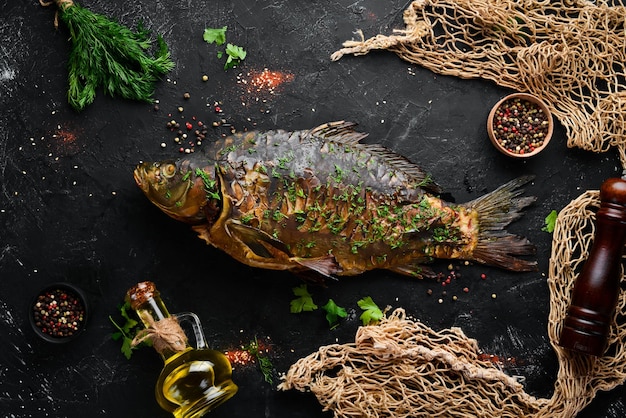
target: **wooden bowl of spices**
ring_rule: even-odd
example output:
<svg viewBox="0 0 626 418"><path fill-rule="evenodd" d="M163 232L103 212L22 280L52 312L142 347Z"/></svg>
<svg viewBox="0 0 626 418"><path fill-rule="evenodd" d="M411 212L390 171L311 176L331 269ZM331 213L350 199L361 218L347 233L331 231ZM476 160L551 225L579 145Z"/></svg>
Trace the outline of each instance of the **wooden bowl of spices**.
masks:
<svg viewBox="0 0 626 418"><path fill-rule="evenodd" d="M69 283L59 282L47 286L37 293L30 306L29 318L32 328L39 337L49 342L56 343L65 343L73 340L83 332L87 319L87 300L81 289Z"/></svg>
<svg viewBox="0 0 626 418"><path fill-rule="evenodd" d="M494 105L488 117L487 129L490 140L497 149L504 154L516 158L529 158L541 152L548 144L552 136L554 126L551 113L546 104L536 96L525 93L515 93L504 97Z"/></svg>

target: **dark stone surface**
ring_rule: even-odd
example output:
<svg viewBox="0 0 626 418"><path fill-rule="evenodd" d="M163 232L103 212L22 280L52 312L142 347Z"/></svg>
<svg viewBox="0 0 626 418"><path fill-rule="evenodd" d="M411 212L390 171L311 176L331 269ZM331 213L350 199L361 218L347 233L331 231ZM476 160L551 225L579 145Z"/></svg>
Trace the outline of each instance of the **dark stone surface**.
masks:
<svg viewBox="0 0 626 418"><path fill-rule="evenodd" d="M272 341L270 356L278 373L284 373L293 362L326 344L351 341L359 324L357 300L370 295L379 306L401 307L435 329L458 326L486 352L516 360L518 366L505 368L506 373L525 376L527 392L538 397L551 397L558 367L546 330L549 307L547 278L552 236L541 231L546 214L560 209L586 190L596 190L606 178L622 174L616 153L594 154L567 148L563 128L557 123L554 140L543 154L528 161L515 161L498 153L488 142L485 121L491 106L508 91L484 81L439 76L383 52L331 62L329 56L359 28L368 36L400 28L405 1L242 1L92 0L82 5L132 27L141 19L150 30L164 35L177 67L155 88L160 107L97 95L95 103L79 114L66 104L68 32L53 27L54 9L41 7L36 0L13 0L0 5L0 291L0 409L5 417L167 417L155 402L153 387L163 362L151 348L137 351L129 361L120 353L120 343L111 339L113 328L108 315L115 315L126 290L138 281L154 280L172 312L191 311L200 315L211 346L224 351L240 347L256 337ZM463 278L449 286L443 303L438 303L442 286L430 280L419 281L380 271L342 279L323 288L310 288L319 305L331 298L355 314L331 331L321 311L298 315L288 313L293 288L302 282L292 274L258 270L244 266L201 242L189 228L165 216L144 197L133 181L132 168L141 160L180 156L165 122L179 117L177 106L184 106L183 116L209 123L224 118L237 129L307 129L331 120L353 120L370 135L365 142L383 144L428 170L456 203L471 200L520 175L535 174L538 180L526 189L539 199L510 230L528 236L538 248L539 272L514 274L488 267L461 266ZM55 281L73 282L87 293L92 309L87 331L69 345L51 345L38 339L28 326L27 304L40 287ZM212 413L212 417L327 417L312 394L276 391L253 366L235 368L234 378L241 389L237 396ZM246 47L248 56L241 67L224 71L215 46L202 41L204 28L228 26L227 41ZM597 397L580 417L622 417L626 412L622 387ZM293 80L274 92L247 92L245 82L263 68L293 74ZM447 261L434 264L435 271L446 271ZM213 112L213 102L221 102L222 115ZM209 134L218 135L226 130L210 128Z"/></svg>

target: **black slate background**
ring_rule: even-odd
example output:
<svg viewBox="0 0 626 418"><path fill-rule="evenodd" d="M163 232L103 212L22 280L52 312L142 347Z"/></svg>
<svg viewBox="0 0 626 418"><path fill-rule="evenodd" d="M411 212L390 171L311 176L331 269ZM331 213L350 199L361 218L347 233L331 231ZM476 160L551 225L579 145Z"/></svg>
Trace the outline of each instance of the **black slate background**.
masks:
<svg viewBox="0 0 626 418"><path fill-rule="evenodd" d="M329 56L359 28L368 36L402 27L402 12L409 2L396 0L241 1L89 0L80 4L134 28L140 19L151 31L164 34L177 67L157 86L158 112L151 105L114 99L99 93L94 104L78 114L68 106L66 59L70 49L67 30L53 27L54 7L44 8L35 0L11 0L0 5L0 412L3 417L167 417L154 400L153 387L163 363L152 349L139 350L130 360L123 358L110 321L128 288L140 280L155 280L171 312L192 311L199 315L211 346L224 351L238 347L256 337L271 342L270 356L277 373L284 373L293 362L326 344L351 341L359 324L356 300L369 295L381 306L401 307L435 329L459 326L487 352L518 362L506 372L526 377L526 391L538 397L551 397L558 366L546 333L549 304L546 280L552 237L541 230L545 216L622 171L616 153L595 154L566 148L564 130L557 122L554 140L542 155L527 161L515 161L498 153L488 142L485 123L490 107L509 91L484 81L439 76L383 52L331 62ZM307 129L332 120L352 120L370 135L365 142L383 144L425 168L444 187L447 197L459 203L475 198L522 174L535 174L538 180L526 189L539 200L510 230L528 236L537 246L540 272L513 274L482 266L461 266L463 278L449 286L443 303L437 303L443 287L432 281L419 281L379 271L330 283L324 288L309 288L319 305L331 298L352 313L337 329L330 331L321 311L298 315L288 313L293 289L301 280L287 273L257 270L239 264L201 242L185 225L175 222L154 208L135 185L131 173L138 161L180 156L165 123L178 115L176 107L183 106L186 119L194 116L208 124L222 117L238 129ZM57 346L38 340L28 325L27 304L39 288L53 281L67 281L81 286L88 295L92 313L85 334L69 345ZM280 392L265 382L254 366L235 368L234 379L240 388L238 395L210 414L215 417L330 417L311 394ZM239 68L224 71L214 46L202 41L204 28L228 26L227 41L246 47L249 56ZM266 68L293 74L294 78L273 95L247 94L241 83L248 73ZM626 415L625 392L622 387L599 396L580 416L585 418L620 417ZM224 113L216 116L211 105L220 101ZM433 265L436 270L446 271L447 261ZM62 132L72 132L76 139L69 142Z"/></svg>

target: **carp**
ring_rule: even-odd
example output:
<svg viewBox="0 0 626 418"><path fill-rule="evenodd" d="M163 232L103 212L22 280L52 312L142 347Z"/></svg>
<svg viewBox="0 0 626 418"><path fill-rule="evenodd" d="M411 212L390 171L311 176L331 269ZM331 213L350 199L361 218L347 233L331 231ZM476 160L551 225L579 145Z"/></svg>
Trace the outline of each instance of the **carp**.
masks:
<svg viewBox="0 0 626 418"><path fill-rule="evenodd" d="M468 260L513 271L536 271L537 262L519 257L535 254L535 246L524 237L506 232L505 227L520 217L524 208L535 202L535 197L523 196L522 186L530 182L533 176L519 177L470 202L455 204L440 199L441 189L426 172L407 159L381 146L361 143L367 134L358 132L354 123L339 121L324 124L309 130L288 131L280 130L242 132L212 142L199 151L176 160L139 163L134 171L134 180L151 202L172 218L190 225L202 239L241 262L253 267L298 272L315 271L327 277L355 275L374 269L385 269L409 276L428 277L435 273L426 265L436 259L455 259Z"/></svg>

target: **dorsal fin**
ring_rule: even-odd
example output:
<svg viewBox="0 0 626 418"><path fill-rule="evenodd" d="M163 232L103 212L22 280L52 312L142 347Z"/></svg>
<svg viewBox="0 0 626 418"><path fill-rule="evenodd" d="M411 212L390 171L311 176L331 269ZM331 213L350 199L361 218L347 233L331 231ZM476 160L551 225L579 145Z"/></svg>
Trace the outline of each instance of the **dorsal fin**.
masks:
<svg viewBox="0 0 626 418"><path fill-rule="evenodd" d="M326 123L310 130L309 134L315 136L331 141L360 148L365 150L369 153L382 159L393 169L404 174L413 183L421 188L425 191L434 194L440 194L442 191L439 185L434 182L428 173L406 158L391 151L383 146L374 144L362 144L359 142L369 134L356 131L356 123L344 121L335 121Z"/></svg>
<svg viewBox="0 0 626 418"><path fill-rule="evenodd" d="M433 194L439 194L443 191L438 184L432 179L430 175L421 168L403 156L395 153L381 145L373 144L361 144L360 146L367 150L368 152L381 158L394 169L403 173L413 182L426 191Z"/></svg>
<svg viewBox="0 0 626 418"><path fill-rule="evenodd" d="M309 134L315 136L330 140L347 145L356 145L369 134L355 131L356 123L343 121L336 121L334 122L329 122L314 128L309 131Z"/></svg>

